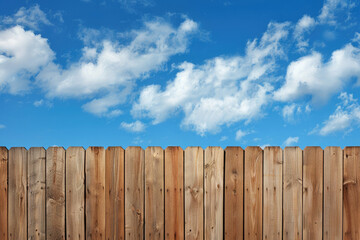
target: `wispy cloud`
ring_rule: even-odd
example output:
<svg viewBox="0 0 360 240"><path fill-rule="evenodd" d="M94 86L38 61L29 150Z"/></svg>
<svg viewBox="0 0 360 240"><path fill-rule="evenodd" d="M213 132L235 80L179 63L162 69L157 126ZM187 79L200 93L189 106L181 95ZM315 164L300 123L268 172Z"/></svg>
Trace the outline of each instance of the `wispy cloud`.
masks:
<svg viewBox="0 0 360 240"><path fill-rule="evenodd" d="M122 122L120 126L124 129L131 132L142 132L144 131L146 127L145 124L140 121L134 121L136 122L125 123L127 122Z"/></svg>
<svg viewBox="0 0 360 240"><path fill-rule="evenodd" d="M3 129L7 127L3 124L0 124L0 129Z"/></svg>
<svg viewBox="0 0 360 240"><path fill-rule="evenodd" d="M284 141L283 146L291 146L297 143L298 143L299 139L299 137L289 137Z"/></svg>

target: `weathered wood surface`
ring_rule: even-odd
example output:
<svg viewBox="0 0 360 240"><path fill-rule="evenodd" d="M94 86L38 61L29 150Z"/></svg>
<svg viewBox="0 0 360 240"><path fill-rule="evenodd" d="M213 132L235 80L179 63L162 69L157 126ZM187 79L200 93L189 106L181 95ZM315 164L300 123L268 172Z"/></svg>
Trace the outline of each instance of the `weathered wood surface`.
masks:
<svg viewBox="0 0 360 240"><path fill-rule="evenodd" d="M124 166L124 157L125 152L123 148L119 147L109 147L106 149L105 176L105 191L106 197L105 201L106 207L106 216L105 224L106 240L114 240L112 239L124 240L125 238L125 196L124 191L125 187Z"/></svg>
<svg viewBox="0 0 360 240"><path fill-rule="evenodd" d="M244 215L244 230L245 240L262 240L262 211L263 213L262 204L262 198L263 200L262 192L263 170L263 150L259 147L247 147L245 150L245 192Z"/></svg>
<svg viewBox="0 0 360 240"><path fill-rule="evenodd" d="M184 175L183 171L184 167L183 158L183 150L179 147L167 147L165 150L165 216L165 239L184 239L184 208L183 181Z"/></svg>
<svg viewBox="0 0 360 240"><path fill-rule="evenodd" d="M185 149L184 170L185 203L185 240L198 240L203 239L204 225L204 174L203 176L204 168L204 150L200 147L189 147Z"/></svg>
<svg viewBox="0 0 360 240"><path fill-rule="evenodd" d="M8 194L8 151L6 147L0 147L0 238L6 240L7 240L8 236L8 198L7 200Z"/></svg>
<svg viewBox="0 0 360 240"><path fill-rule="evenodd" d="M243 215L244 211L243 206L243 201L244 193L243 189L244 185L244 150L240 147L227 147L225 150L225 183L224 206L224 237L226 240L239 239L243 239Z"/></svg>
<svg viewBox="0 0 360 240"><path fill-rule="evenodd" d="M148 147L145 151L145 224L145 238L151 240L159 239L164 239L164 172L164 150L160 147Z"/></svg>

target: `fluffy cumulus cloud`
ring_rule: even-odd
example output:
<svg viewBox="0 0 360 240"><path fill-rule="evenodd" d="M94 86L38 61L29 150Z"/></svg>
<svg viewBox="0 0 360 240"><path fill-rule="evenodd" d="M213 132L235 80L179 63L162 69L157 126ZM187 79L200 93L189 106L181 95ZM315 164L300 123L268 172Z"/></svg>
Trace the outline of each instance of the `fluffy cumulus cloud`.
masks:
<svg viewBox="0 0 360 240"><path fill-rule="evenodd" d="M3 24L14 25L21 25L29 28L35 30L39 30L41 24L42 25L51 25L51 23L48 19L45 13L40 9L39 5L35 5L29 8L22 7L12 16L7 16L1 19Z"/></svg>
<svg viewBox="0 0 360 240"><path fill-rule="evenodd" d="M52 61L54 57L54 53L50 48L47 40L40 35L35 34L31 31L24 30L24 28L20 26L16 26L4 30L0 30L0 91L7 92L14 94L18 94L23 93L29 90L31 86L31 78L36 74L44 67Z"/></svg>
<svg viewBox="0 0 360 240"><path fill-rule="evenodd" d="M197 23L189 19L185 19L177 29L170 24L161 19L157 19L152 21L146 22L144 28L131 32L132 39L128 44L124 45L117 41L103 40L100 44L85 46L83 49L83 54L80 60L72 64L67 69L55 63L48 64L37 76L37 82L46 92L48 97L77 98L92 98L90 102L84 105L84 109L89 112L99 115L106 115L110 114L114 111L114 107L124 102L136 84L136 80L148 77L151 72L159 70L164 63L168 61L170 57L176 54L185 52L188 45L189 36L193 33L197 31Z"/></svg>
<svg viewBox="0 0 360 240"><path fill-rule="evenodd" d="M299 139L299 137L289 137L284 141L283 145L286 146L290 146L295 144L298 143Z"/></svg>
<svg viewBox="0 0 360 240"><path fill-rule="evenodd" d="M347 132L351 131L355 127L359 127L360 123L360 106L358 100L354 99L353 95L344 92L339 95L341 102L337 107L334 113L330 115L328 119L324 122L320 129L315 129L314 133L315 132L321 135L325 136L332 133L342 131Z"/></svg>
<svg viewBox="0 0 360 240"><path fill-rule="evenodd" d="M125 123L127 122L122 122L120 126L124 129L131 132L140 132L144 131L146 127L145 124L140 121L134 121L136 122Z"/></svg>
<svg viewBox="0 0 360 240"><path fill-rule="evenodd" d="M331 57L328 61L324 61L322 54L318 52L314 52L295 61L294 61L288 66L284 85L274 93L274 99L281 101L293 101L301 98L305 96L311 96L313 102L319 104L323 104L334 94L338 93L352 78L356 78L359 84L360 78L360 49L348 43L346 46L333 52Z"/></svg>
<svg viewBox="0 0 360 240"><path fill-rule="evenodd" d="M197 65L187 62L180 64L175 79L171 81L163 88L159 85L151 85L144 88L141 92L137 103L133 105L132 114L137 117L147 117L152 118L154 124L160 123L176 112L183 111L185 116L182 122L183 126L195 130L200 136L208 132L217 132L223 124L227 125L242 120L249 121L261 115L261 110L266 103L273 88L270 83L271 79L270 75L276 66L276 59L284 55L281 43L288 35L289 23L270 23L267 30L259 41L255 40L248 42L245 56L219 57L207 60L203 65Z"/></svg>

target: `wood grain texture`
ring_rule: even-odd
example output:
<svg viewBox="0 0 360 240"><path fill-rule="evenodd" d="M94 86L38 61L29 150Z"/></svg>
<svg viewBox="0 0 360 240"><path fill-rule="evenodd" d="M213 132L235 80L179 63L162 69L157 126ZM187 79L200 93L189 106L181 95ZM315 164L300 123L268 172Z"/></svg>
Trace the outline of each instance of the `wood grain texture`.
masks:
<svg viewBox="0 0 360 240"><path fill-rule="evenodd" d="M346 147L344 150L344 169L343 186L344 190L343 201L343 240L360 240L360 213L359 209L360 197L360 147Z"/></svg>
<svg viewBox="0 0 360 240"><path fill-rule="evenodd" d="M205 218L205 236L204 236L206 240L214 240L223 239L223 217L224 195L224 150L220 147L207 147L205 150L205 156L204 179L204 188L205 194L204 198Z"/></svg>
<svg viewBox="0 0 360 240"><path fill-rule="evenodd" d="M48 239L62 240L66 238L65 225L65 149L61 147L49 147L46 151L46 237Z"/></svg>
<svg viewBox="0 0 360 240"><path fill-rule="evenodd" d="M322 240L322 229L323 221L322 217L323 207L323 150L319 147L307 147L304 149L303 162L303 240Z"/></svg>
<svg viewBox="0 0 360 240"><path fill-rule="evenodd" d="M89 147L86 151L85 165L86 193L86 208L85 212L86 220L86 239L90 239L103 240L105 239L105 149L102 147Z"/></svg>
<svg viewBox="0 0 360 240"><path fill-rule="evenodd" d="M323 236L324 240L336 240L342 238L342 224L343 186L343 150L339 147L326 147L324 151L324 217L324 221Z"/></svg>
<svg viewBox="0 0 360 240"><path fill-rule="evenodd" d="M263 156L263 150L259 147L247 147L245 150L245 183L244 224L244 239L249 240L262 239L262 197Z"/></svg>
<svg viewBox="0 0 360 240"><path fill-rule="evenodd" d="M139 240L143 239L144 235L144 181L144 150L140 147L128 147L125 151L125 215L125 240Z"/></svg>
<svg viewBox="0 0 360 240"><path fill-rule="evenodd" d="M125 198L124 191L125 187L124 168L124 157L125 152L123 148L119 147L107 147L105 155L105 180L106 208L105 231L107 240L114 240L116 239L121 240L125 240Z"/></svg>
<svg viewBox="0 0 360 240"><path fill-rule="evenodd" d="M183 171L184 166L183 163L183 150L179 147L167 147L165 150L165 211L165 239L184 239L184 206L183 183L184 174Z"/></svg>
<svg viewBox="0 0 360 240"><path fill-rule="evenodd" d="M282 239L282 172L283 160L282 149L279 147L266 147L264 150L264 160L263 193L263 240L269 240Z"/></svg>
<svg viewBox="0 0 360 240"><path fill-rule="evenodd" d="M8 214L8 199L7 201L8 195L8 149L5 147L0 147L0 238L6 240L8 239L8 218L7 220Z"/></svg>
<svg viewBox="0 0 360 240"><path fill-rule="evenodd" d="M80 147L69 147L66 151L66 231L68 240L73 239L78 239L80 240L85 239L85 152L84 148Z"/></svg>
<svg viewBox="0 0 360 240"><path fill-rule="evenodd" d="M204 178L203 174L204 168L204 150L200 147L189 147L185 149L184 170L185 202L185 240L203 240L204 222L203 220L204 216L204 210L203 212L204 204Z"/></svg>
<svg viewBox="0 0 360 240"><path fill-rule="evenodd" d="M283 177L283 240L302 240L302 173L303 166L302 165L302 150L298 147L286 147L284 150Z"/></svg>
<svg viewBox="0 0 360 240"><path fill-rule="evenodd" d="M28 205L28 239L45 239L46 237L45 230L46 222L45 215L46 217L45 206L46 199L45 192L45 184L46 174L45 161L46 153L44 148L40 147L34 147L29 149L28 154Z"/></svg>
<svg viewBox="0 0 360 240"><path fill-rule="evenodd" d="M27 239L27 149L20 147L10 148L9 155L9 160L8 171L9 177L8 206L8 239L13 240L23 240Z"/></svg>
<svg viewBox="0 0 360 240"><path fill-rule="evenodd" d="M224 227L225 235L224 233L225 240L239 239L243 239L243 215L244 211L243 207L244 187L244 150L240 147L227 147L225 150L225 183L224 206Z"/></svg>
<svg viewBox="0 0 360 240"><path fill-rule="evenodd" d="M145 239L153 240L158 239L164 239L164 150L160 147L148 147L145 151L145 224Z"/></svg>

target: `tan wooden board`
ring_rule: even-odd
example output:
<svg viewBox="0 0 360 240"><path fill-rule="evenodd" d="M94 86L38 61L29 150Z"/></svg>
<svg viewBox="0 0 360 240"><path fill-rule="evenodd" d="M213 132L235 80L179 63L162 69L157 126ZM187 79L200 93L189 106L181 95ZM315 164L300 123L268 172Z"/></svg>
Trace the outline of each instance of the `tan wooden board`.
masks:
<svg viewBox="0 0 360 240"><path fill-rule="evenodd" d="M8 236L8 183L8 151L6 147L0 147L0 238L6 240L7 240Z"/></svg>

